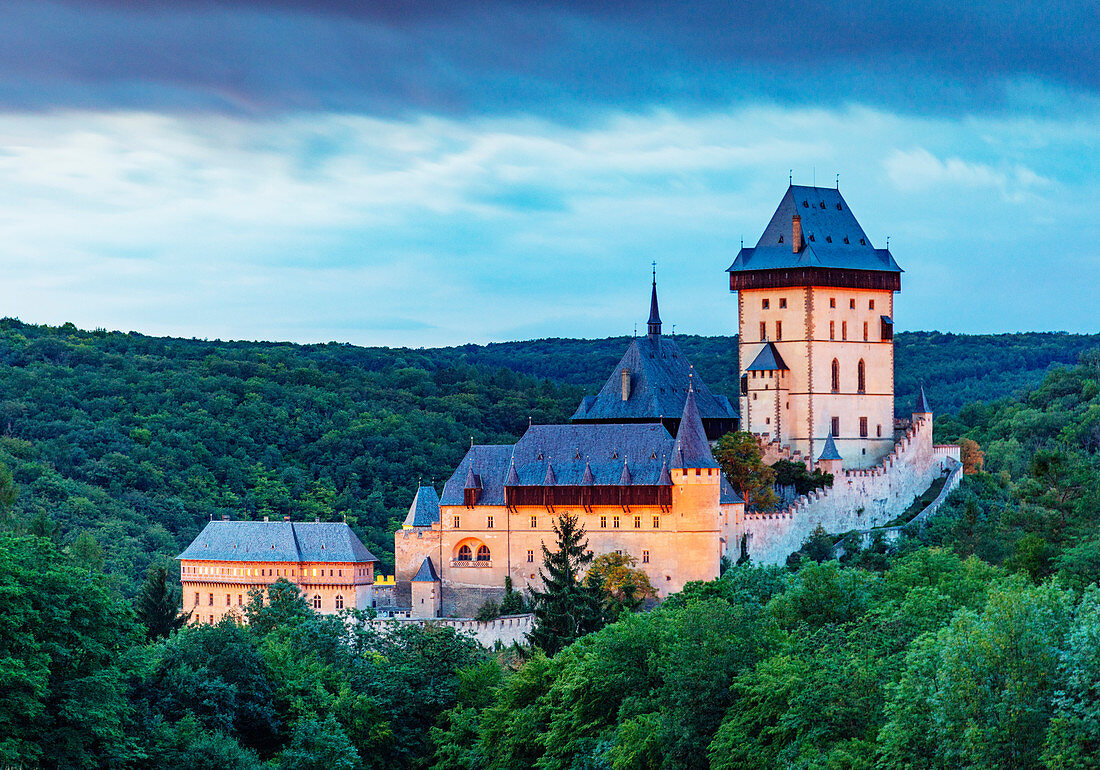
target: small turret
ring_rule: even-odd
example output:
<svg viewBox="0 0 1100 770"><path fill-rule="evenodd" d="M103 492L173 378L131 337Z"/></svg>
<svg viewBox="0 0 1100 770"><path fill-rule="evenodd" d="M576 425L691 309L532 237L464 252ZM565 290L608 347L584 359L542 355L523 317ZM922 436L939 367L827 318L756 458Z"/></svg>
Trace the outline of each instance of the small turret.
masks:
<svg viewBox="0 0 1100 770"><path fill-rule="evenodd" d="M689 387L684 409L678 429L675 443L673 469L700 468L718 468L709 445L696 404L693 386L689 378Z"/></svg>
<svg viewBox="0 0 1100 770"><path fill-rule="evenodd" d="M824 473L829 473L836 476L842 473L842 458L836 447L833 434L830 432L827 437L821 454L818 458L815 466Z"/></svg>
<svg viewBox="0 0 1100 770"><path fill-rule="evenodd" d="M921 384L918 398L915 410L914 411L914 415L931 416L932 412L930 407L922 384Z"/></svg>

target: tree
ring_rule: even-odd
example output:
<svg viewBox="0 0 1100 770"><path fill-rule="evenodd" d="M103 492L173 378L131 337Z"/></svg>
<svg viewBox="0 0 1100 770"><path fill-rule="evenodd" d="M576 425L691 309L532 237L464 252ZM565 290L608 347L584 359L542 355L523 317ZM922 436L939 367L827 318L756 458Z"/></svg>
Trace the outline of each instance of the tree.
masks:
<svg viewBox="0 0 1100 770"><path fill-rule="evenodd" d="M355 770L360 764L360 759L357 751L335 718L330 714L322 719L307 718L299 720L294 726L289 746L283 751L279 758L279 767L283 770Z"/></svg>
<svg viewBox="0 0 1100 770"><path fill-rule="evenodd" d="M539 573L543 586L542 591L532 591L534 601L535 627L529 635L529 640L551 656L578 638L599 628L602 624L601 600L600 591L590 581L581 581L581 570L592 561L593 555L587 548L584 529L576 515L565 513L553 524L558 548L552 552L543 545L543 565Z"/></svg>
<svg viewBox="0 0 1100 770"><path fill-rule="evenodd" d="M777 499L774 491L775 473L771 468L763 463L761 450L756 438L750 432L738 431L725 434L719 440L714 455L726 478L746 502L746 506L758 510L768 510L775 506Z"/></svg>
<svg viewBox="0 0 1100 770"><path fill-rule="evenodd" d="M959 441L960 452L960 456L963 467L963 473L967 475L971 475L981 471L984 464L985 456L977 442L968 438L964 438Z"/></svg>
<svg viewBox="0 0 1100 770"><path fill-rule="evenodd" d="M634 568L637 560L631 555L612 552L595 557L585 579L592 578L602 589L605 607L610 620L616 619L625 611L634 611L648 598L656 597L656 592L644 571Z"/></svg>
<svg viewBox="0 0 1100 770"><path fill-rule="evenodd" d="M167 637L171 632L184 626L190 620L191 612L183 613L180 609L181 589L174 579L170 581L167 565L162 562L150 567L136 603L136 611L139 619L147 630L147 635L150 640Z"/></svg>

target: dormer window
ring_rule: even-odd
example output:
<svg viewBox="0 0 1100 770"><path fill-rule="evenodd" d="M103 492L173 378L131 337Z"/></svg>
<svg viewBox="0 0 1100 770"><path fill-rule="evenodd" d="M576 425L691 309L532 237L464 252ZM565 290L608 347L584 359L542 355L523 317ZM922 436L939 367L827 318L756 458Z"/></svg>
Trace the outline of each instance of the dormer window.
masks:
<svg viewBox="0 0 1100 770"><path fill-rule="evenodd" d="M827 236L826 238L826 242L831 243L832 243L832 239L831 236Z"/></svg>
<svg viewBox="0 0 1100 770"><path fill-rule="evenodd" d="M802 203L802 204L804 208L808 208L808 201L804 200Z"/></svg>
<svg viewBox="0 0 1100 770"><path fill-rule="evenodd" d="M850 242L848 237L846 235L843 242L846 244L849 244Z"/></svg>
<svg viewBox="0 0 1100 770"><path fill-rule="evenodd" d="M784 239L783 235L780 235L778 241L780 244L784 243Z"/></svg>

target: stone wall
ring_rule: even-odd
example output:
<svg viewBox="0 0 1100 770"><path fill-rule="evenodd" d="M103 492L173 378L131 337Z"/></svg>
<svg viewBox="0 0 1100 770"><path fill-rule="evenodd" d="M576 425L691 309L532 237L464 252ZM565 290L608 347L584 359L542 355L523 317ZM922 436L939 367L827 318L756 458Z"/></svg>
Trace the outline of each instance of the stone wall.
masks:
<svg viewBox="0 0 1100 770"><path fill-rule="evenodd" d="M477 621L471 618L391 619L376 619L368 622L377 627L386 628L388 624L414 623L422 625L428 623L434 625L454 628L458 633L470 635L483 646L492 649L498 641L506 647L516 643L522 645L527 643L526 636L534 627L534 614L522 614L524 615L504 616L491 621Z"/></svg>
<svg viewBox="0 0 1100 770"><path fill-rule="evenodd" d="M505 593L504 586L471 586L448 582L443 586L442 607L441 612L443 616L456 618L473 617L486 601L491 600L499 603L504 597Z"/></svg>
<svg viewBox="0 0 1100 770"><path fill-rule="evenodd" d="M833 487L802 496L785 508L771 513L746 513L745 520L748 553L756 564L782 564L791 553L798 550L812 531L820 524L828 533L842 533L854 530L865 530L880 526L899 516L921 495L952 461L950 449L933 447L931 415L914 416L913 422L888 456L871 469L848 470L835 478Z"/></svg>

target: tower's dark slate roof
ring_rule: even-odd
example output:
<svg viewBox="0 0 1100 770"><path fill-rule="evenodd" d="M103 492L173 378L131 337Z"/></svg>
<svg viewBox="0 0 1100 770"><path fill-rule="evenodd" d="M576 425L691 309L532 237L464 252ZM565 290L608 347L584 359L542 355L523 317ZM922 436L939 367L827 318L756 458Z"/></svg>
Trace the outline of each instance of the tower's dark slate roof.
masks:
<svg viewBox="0 0 1100 770"><path fill-rule="evenodd" d="M473 446L445 484L440 505L464 505L464 480L471 467L475 467L484 487L478 504L505 505L505 482L510 479L513 461L518 482L509 486L542 486L552 457L556 486L586 486L586 468L591 474L593 485L619 485L625 461L633 485L656 485L661 483L661 470L664 459L672 455L674 439L660 423L636 424L580 424L531 426L514 446Z"/></svg>
<svg viewBox="0 0 1100 770"><path fill-rule="evenodd" d="M694 388L690 385L675 442L673 468L717 468L718 466L713 457L696 404Z"/></svg>
<svg viewBox="0 0 1100 770"><path fill-rule="evenodd" d="M433 486L420 485L410 507L408 514L404 522L404 526L426 527L438 522L440 517L439 498Z"/></svg>
<svg viewBox="0 0 1100 770"><path fill-rule="evenodd" d="M901 269L887 249L875 249L837 189L791 185L788 189L755 247L741 249L727 272L813 267L900 273ZM796 254L792 247L792 219L795 214L800 215L804 246Z"/></svg>
<svg viewBox="0 0 1100 770"><path fill-rule="evenodd" d="M656 420L663 418L673 418L683 411L689 379L693 368L674 340L664 336L647 336L633 339L626 352L599 393L594 397L585 397L571 419L575 422L603 421ZM698 409L704 419L737 419L738 413L727 397L714 395L697 375L694 379ZM624 368L630 372L631 383L629 399L622 401L621 373Z"/></svg>
<svg viewBox="0 0 1100 770"><path fill-rule="evenodd" d="M411 582L436 582L440 579L435 569L430 557L425 557L417 573L411 580Z"/></svg>
<svg viewBox="0 0 1100 770"><path fill-rule="evenodd" d="M720 500L720 504L744 503L744 501L729 482L723 474L721 477Z"/></svg>
<svg viewBox="0 0 1100 770"><path fill-rule="evenodd" d="M760 351L755 358L746 371L770 371L789 370L776 347L772 342L768 341L763 344Z"/></svg>
<svg viewBox="0 0 1100 770"><path fill-rule="evenodd" d="M210 521L178 558L196 560L290 562L314 561L319 562L373 562L377 561L346 523L310 522L292 522L218 521Z"/></svg>
<svg viewBox="0 0 1100 770"><path fill-rule="evenodd" d="M552 463L547 463L546 473L543 479L542 486L557 486L557 481L553 468Z"/></svg>
<svg viewBox="0 0 1100 770"><path fill-rule="evenodd" d="M652 287L650 313L647 325L651 334L655 332L660 334L661 320L659 313L655 276Z"/></svg>
<svg viewBox="0 0 1100 770"><path fill-rule="evenodd" d="M831 432L830 432L827 437L821 454L817 460L841 460L843 459L839 453L835 444L834 438Z"/></svg>
<svg viewBox="0 0 1100 770"><path fill-rule="evenodd" d="M923 383L920 387L919 396L917 402L915 413L921 414L926 413L931 413L932 411L928 403L923 386Z"/></svg>

